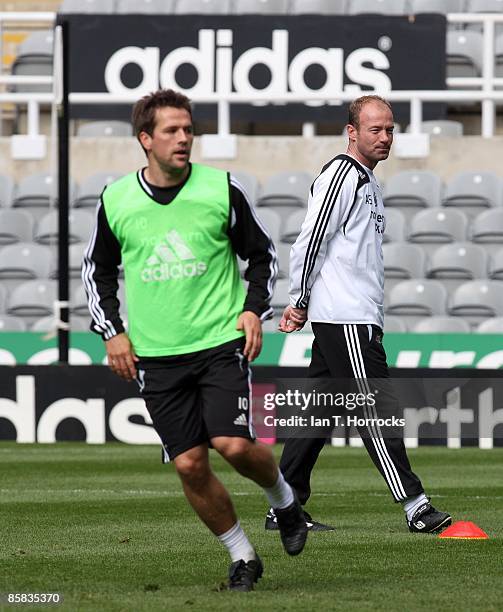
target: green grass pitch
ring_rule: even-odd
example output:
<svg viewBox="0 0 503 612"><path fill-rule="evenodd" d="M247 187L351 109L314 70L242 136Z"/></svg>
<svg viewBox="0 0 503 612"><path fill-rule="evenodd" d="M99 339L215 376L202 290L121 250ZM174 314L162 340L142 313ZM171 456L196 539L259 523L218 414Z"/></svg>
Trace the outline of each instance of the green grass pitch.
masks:
<svg viewBox="0 0 503 612"><path fill-rule="evenodd" d="M437 506L452 513L454 520L473 520L491 536L487 541L441 540L434 536L409 534L400 508L394 502L363 449L325 448L317 465L313 485L314 494L308 506L316 518L337 525L337 532L311 534L303 555L290 559L282 550L277 532L264 532L263 525L267 504L261 491L254 484L240 477L212 452L213 466L232 494L241 522L265 563L265 574L253 593L231 593L220 590L229 562L225 550L197 519L185 502L173 466L161 466L159 447L118 445L92 446L76 443L49 445L19 445L4 442L0 446L0 592L61 592L65 602L51 609L75 611L248 610L324 610L387 610L414 611L501 610L503 577L503 450L421 448L410 452L414 470L418 472ZM3 610L28 608L3 606Z"/></svg>

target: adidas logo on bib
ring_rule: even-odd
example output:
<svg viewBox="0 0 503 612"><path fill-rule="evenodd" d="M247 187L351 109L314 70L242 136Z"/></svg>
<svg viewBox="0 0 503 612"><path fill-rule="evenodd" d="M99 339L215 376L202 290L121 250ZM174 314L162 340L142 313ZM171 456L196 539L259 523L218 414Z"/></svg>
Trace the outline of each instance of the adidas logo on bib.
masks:
<svg viewBox="0 0 503 612"><path fill-rule="evenodd" d="M197 261L196 257L187 244L176 230L172 230L165 235L165 239L154 248L154 253L147 259L146 264L141 273L141 277L144 282L151 282L184 279L203 275L207 270L207 266L205 262L201 261Z"/></svg>

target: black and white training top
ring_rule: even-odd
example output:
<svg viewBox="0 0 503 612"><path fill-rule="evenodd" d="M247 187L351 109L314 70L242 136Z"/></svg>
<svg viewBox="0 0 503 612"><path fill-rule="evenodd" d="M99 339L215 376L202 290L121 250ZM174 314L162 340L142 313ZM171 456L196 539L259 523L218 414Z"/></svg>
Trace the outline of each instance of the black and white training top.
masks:
<svg viewBox="0 0 503 612"><path fill-rule="evenodd" d="M375 324L383 328L384 272L382 242L385 225L384 207L380 188L372 171L350 156L341 154L326 164L312 185L308 201L308 210L300 233L290 253L290 304L297 308L308 308L308 319L313 322Z"/></svg>

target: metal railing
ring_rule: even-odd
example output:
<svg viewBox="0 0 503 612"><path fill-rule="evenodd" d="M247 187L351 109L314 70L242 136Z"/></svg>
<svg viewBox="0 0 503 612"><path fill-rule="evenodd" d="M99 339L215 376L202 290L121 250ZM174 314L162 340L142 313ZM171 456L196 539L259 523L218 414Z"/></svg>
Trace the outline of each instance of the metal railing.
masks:
<svg viewBox="0 0 503 612"><path fill-rule="evenodd" d="M426 90L397 90L376 92L384 96L392 102L408 102L410 106L410 133L420 134L424 102L438 102L481 103L481 133L483 137L488 138L494 135L495 128L496 102L503 102L503 90L495 89L503 86L503 78L495 78L495 25L503 22L503 14L473 14L457 13L447 15L447 22L464 24L483 23L483 60L481 77L447 77L447 87L461 87L478 89L450 89L434 91ZM194 102L216 104L218 108L218 135L225 136L231 134L230 105L240 103L280 103L325 102L336 99L341 102L348 102L354 98L354 93L332 92L329 97L320 95L316 93L299 95L294 93L288 93L277 95L272 99L258 92L253 95L244 95L237 93L219 94L215 93L207 96L193 96ZM28 134L37 134L39 130L39 108L41 104L54 104L54 93L0 93L0 103L28 104ZM123 95L119 96L106 93L71 93L70 104L132 104L138 99L138 93L133 96ZM2 51L1 43L2 27L3 22L45 22L53 25L56 13L0 13L0 56ZM57 78L42 76L16 76L0 74L0 84L8 85L19 84L50 84L58 88ZM61 45L55 40L54 55L56 64L61 61ZM307 124L305 133L314 132Z"/></svg>

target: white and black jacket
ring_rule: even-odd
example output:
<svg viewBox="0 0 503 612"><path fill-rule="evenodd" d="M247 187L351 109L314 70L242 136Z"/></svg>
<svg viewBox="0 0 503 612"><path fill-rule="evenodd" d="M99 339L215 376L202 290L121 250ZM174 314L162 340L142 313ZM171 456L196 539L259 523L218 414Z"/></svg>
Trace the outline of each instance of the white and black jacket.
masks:
<svg viewBox="0 0 503 612"><path fill-rule="evenodd" d="M326 164L312 185L308 202L308 211L300 233L290 253L290 304L297 308L308 308L308 319L313 322L375 324L383 328L384 273L382 241L385 225L384 207L380 188L371 170L363 166L351 156L341 154Z"/></svg>

